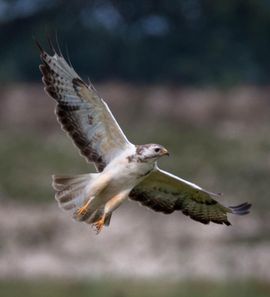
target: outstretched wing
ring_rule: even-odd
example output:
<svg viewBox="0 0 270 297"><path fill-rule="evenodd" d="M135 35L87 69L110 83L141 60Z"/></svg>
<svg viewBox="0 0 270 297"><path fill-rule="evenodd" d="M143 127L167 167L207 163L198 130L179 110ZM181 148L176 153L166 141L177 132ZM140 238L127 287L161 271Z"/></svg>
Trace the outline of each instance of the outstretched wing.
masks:
<svg viewBox="0 0 270 297"><path fill-rule="evenodd" d="M179 178L157 168L144 180L132 190L129 196L132 200L138 201L142 204L151 208L156 211L169 214L176 210L181 210L186 215L197 221L206 224L210 222L221 224L230 225L230 223L227 218L227 213L242 215L249 213L249 211L251 204L246 203L233 207L225 207L211 197L212 196L218 196L220 195L208 192L196 185Z"/></svg>
<svg viewBox="0 0 270 297"><path fill-rule="evenodd" d="M40 68L43 75L42 80L45 86L45 90L57 103L56 112L58 120L61 124L63 129L69 134L79 149L82 155L86 157L89 162L94 162L98 171L102 171L107 164L119 153L132 145L127 139L114 118L107 105L97 94L93 86L85 83L63 57L54 51L52 56L45 52L39 44L37 44L40 50L40 57L42 61Z"/></svg>

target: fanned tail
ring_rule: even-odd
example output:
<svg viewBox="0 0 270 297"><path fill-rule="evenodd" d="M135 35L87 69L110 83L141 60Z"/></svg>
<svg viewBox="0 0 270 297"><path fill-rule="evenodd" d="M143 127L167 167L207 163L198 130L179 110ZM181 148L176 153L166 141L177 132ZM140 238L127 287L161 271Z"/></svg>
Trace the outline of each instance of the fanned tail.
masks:
<svg viewBox="0 0 270 297"><path fill-rule="evenodd" d="M90 187L91 181L99 174L81 174L83 175L69 176L62 176L54 175L52 176L53 180L52 185L55 191L55 199L57 200L59 207L66 211L74 211L83 206L90 198Z"/></svg>

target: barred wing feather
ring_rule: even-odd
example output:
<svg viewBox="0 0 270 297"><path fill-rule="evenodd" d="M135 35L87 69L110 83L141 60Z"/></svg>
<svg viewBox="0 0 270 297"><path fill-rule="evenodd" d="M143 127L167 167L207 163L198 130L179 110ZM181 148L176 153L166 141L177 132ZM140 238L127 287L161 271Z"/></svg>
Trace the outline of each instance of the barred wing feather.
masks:
<svg viewBox="0 0 270 297"><path fill-rule="evenodd" d="M42 62L40 69L43 75L42 79L45 86L45 90L57 103L56 112L58 120L61 124L63 129L69 134L80 151L82 155L86 157L89 162L94 162L98 171L102 171L113 158L128 147L132 145L127 139L103 99L98 96L93 86L86 84L66 61L62 56L55 52L52 56L43 50L39 44L37 44L40 49L40 57Z"/></svg>
<svg viewBox="0 0 270 297"><path fill-rule="evenodd" d="M251 205L247 203L232 207L226 207L224 206L210 196L218 196L221 194L215 194L204 190L198 186L157 168L144 180L132 190L129 197L133 200L140 202L141 204L149 207L156 211L169 214L177 210L181 210L186 215L196 221L206 224L210 222L221 224L230 225L227 216L228 213L243 215L248 213Z"/></svg>

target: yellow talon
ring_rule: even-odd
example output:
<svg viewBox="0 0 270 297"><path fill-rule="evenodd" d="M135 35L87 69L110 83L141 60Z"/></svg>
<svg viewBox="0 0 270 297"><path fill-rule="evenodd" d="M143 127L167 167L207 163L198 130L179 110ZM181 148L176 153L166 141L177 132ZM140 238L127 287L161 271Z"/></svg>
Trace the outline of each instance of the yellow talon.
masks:
<svg viewBox="0 0 270 297"><path fill-rule="evenodd" d="M86 214L88 210L88 207L90 203L90 198L85 204L76 211L76 213L78 216L82 216Z"/></svg>
<svg viewBox="0 0 270 297"><path fill-rule="evenodd" d="M94 226L96 230L96 234L99 234L103 228L105 223L105 215L103 215L101 219L94 223L93 226Z"/></svg>

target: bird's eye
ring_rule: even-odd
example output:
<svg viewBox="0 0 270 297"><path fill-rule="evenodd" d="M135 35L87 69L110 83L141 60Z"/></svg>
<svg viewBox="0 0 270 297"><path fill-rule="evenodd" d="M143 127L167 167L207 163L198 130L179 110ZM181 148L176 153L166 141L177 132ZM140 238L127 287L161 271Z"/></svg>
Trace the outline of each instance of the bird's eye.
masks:
<svg viewBox="0 0 270 297"><path fill-rule="evenodd" d="M155 148L155 151L156 153L160 152L160 148Z"/></svg>

